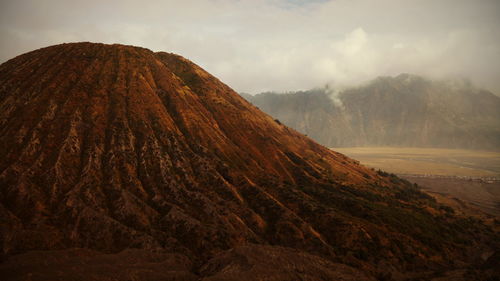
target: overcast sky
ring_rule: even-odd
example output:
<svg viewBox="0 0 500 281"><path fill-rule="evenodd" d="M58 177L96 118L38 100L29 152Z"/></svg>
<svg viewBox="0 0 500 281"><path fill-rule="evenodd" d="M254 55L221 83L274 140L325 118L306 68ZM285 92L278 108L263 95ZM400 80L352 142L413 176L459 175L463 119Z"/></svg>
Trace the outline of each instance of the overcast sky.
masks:
<svg viewBox="0 0 500 281"><path fill-rule="evenodd" d="M33 49L66 42L87 41L138 45L157 51L165 51L177 53L197 63L239 92L256 93L269 90L281 91L307 89L324 85L328 83L341 86L365 81L380 75L396 75L404 72L437 77L467 77L478 85L500 94L500 0L311 0L180 0L154 1L124 0L116 1L94 0L79 1L61 0L0 0L0 63Z"/></svg>

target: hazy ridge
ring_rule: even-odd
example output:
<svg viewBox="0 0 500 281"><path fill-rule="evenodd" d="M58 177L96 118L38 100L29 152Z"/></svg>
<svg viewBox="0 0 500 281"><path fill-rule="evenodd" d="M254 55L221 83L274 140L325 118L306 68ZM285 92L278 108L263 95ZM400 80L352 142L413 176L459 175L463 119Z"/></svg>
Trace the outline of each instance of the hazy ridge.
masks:
<svg viewBox="0 0 500 281"><path fill-rule="evenodd" d="M249 101L287 125L309 136L328 147L381 146L456 148L494 150L500 149L500 98L489 91L480 89L465 80L452 80L434 81L416 75L402 74L395 77L379 77L364 85L337 91L327 88L281 94L271 92L259 94L254 96L244 95Z"/></svg>

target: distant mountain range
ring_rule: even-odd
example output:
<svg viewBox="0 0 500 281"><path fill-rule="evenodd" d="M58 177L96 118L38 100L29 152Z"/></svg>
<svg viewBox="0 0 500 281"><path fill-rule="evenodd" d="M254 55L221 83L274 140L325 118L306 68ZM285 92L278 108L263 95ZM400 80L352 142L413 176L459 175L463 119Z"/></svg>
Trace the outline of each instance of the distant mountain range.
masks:
<svg viewBox="0 0 500 281"><path fill-rule="evenodd" d="M370 146L398 146L421 147L458 148L496 150L500 149L500 98L489 91L478 89L469 82L462 80L435 81L414 75L402 74L395 77L379 77L364 85L336 91L327 87L283 94L268 92L253 96L243 94L243 96L261 109L287 125L309 136L328 147Z"/></svg>

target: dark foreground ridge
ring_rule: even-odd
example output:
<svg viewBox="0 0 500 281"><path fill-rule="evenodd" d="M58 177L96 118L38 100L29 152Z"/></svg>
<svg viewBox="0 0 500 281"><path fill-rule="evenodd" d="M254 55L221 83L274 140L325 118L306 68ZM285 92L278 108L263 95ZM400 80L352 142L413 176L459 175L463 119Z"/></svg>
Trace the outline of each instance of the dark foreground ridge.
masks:
<svg viewBox="0 0 500 281"><path fill-rule="evenodd" d="M495 274L490 257L498 247L496 234L480 221L459 217L404 180L360 166L357 162L330 150L274 120L247 102L231 89L193 63L177 55L128 46L87 43L74 43L54 46L27 53L0 65L0 233L3 259L0 274L10 280L66 278L76 280L231 280L292 280L351 280L427 278L442 275L451 270L462 269L463 275L472 280Z"/></svg>

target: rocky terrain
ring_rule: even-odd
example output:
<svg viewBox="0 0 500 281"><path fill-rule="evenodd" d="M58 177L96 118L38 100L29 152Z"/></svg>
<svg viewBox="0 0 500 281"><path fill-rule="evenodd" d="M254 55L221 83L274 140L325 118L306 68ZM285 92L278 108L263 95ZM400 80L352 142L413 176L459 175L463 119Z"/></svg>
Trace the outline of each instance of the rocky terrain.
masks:
<svg viewBox="0 0 500 281"><path fill-rule="evenodd" d="M0 236L2 259L0 274L8 280L209 280L284 280L400 280L438 277L452 270L463 270L463 278L480 280L495 274L492 259L498 249L498 235L480 221L455 215L405 180L360 166L357 162L318 144L257 109L220 81L193 63L177 55L128 46L87 43L71 43L44 48L13 58L0 66Z"/></svg>
<svg viewBox="0 0 500 281"><path fill-rule="evenodd" d="M395 77L380 77L361 86L348 88L340 91L324 88L301 92L294 92L285 94L265 93L254 96L244 95L249 101L287 125L309 136L325 146L332 147L376 146L426 147L445 148L461 148L499 151L500 145L500 98L488 91L476 88L469 82L461 80L452 80L434 81L416 75L402 74Z"/></svg>

